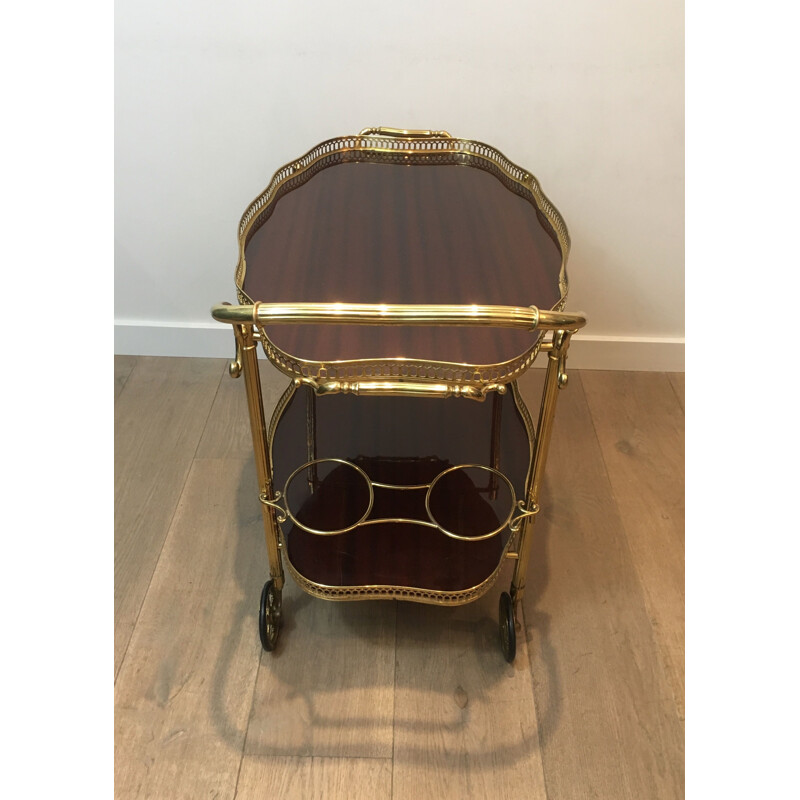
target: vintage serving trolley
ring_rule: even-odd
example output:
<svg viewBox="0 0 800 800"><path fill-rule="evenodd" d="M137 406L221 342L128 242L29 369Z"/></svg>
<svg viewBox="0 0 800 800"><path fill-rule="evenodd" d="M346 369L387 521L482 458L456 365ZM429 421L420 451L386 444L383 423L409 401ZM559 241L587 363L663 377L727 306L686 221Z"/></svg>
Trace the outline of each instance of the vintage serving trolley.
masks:
<svg viewBox="0 0 800 800"><path fill-rule="evenodd" d="M536 179L486 144L452 137L447 132L367 128L357 135L328 140L279 170L242 217L238 230L239 258L235 276L239 305L215 305L212 316L233 326L237 350L229 374L244 374L271 576L261 596L259 627L263 649L273 651L281 626L281 593L285 581L283 563L305 592L329 600L394 599L448 605L464 604L480 597L492 587L506 558L516 560L511 586L500 598L500 644L507 661L515 656L515 611L523 595L533 529L558 392L567 382L565 363L571 335L586 323L582 314L566 313L568 234L560 215L543 194ZM547 354L547 368L538 422L535 427L516 384L540 352ZM257 355L260 343L271 363L291 379L266 426Z"/></svg>

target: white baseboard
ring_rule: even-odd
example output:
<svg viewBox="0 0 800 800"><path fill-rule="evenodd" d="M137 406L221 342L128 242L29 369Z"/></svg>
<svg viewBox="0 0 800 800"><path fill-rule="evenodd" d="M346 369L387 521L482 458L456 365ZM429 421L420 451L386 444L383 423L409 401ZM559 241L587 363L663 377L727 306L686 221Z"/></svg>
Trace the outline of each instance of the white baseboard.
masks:
<svg viewBox="0 0 800 800"><path fill-rule="evenodd" d="M192 323L166 324L162 322L134 321L119 321L115 323L114 340L115 354L123 355L171 356L194 357L233 358L235 354L234 337L230 325L212 322L206 323Z"/></svg>
<svg viewBox="0 0 800 800"><path fill-rule="evenodd" d="M580 332L573 336L568 353L568 366L573 369L678 372L685 372L685 340L681 338L631 337L617 337L584 335ZM543 360L537 358L537 365L544 366Z"/></svg>
<svg viewBox="0 0 800 800"><path fill-rule="evenodd" d="M233 358L234 342L230 327L219 324L191 323L170 324L145 322L123 322L115 323L115 353L122 355L140 355ZM569 352L568 366L574 369L684 372L684 338L672 338L595 336L578 333L573 337ZM533 366L545 367L546 359L539 357Z"/></svg>

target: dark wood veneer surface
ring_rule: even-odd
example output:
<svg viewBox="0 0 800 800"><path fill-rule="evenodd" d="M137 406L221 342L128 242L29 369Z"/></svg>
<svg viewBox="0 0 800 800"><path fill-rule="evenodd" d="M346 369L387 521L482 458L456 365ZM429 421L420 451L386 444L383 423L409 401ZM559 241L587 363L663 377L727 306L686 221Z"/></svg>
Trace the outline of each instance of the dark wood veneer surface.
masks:
<svg viewBox="0 0 800 800"><path fill-rule="evenodd" d="M513 193L490 173L466 165L404 165L348 162L328 167L277 201L271 216L246 245L245 292L255 300L271 302L345 302L354 303L535 305L550 310L559 300L560 249L531 202ZM460 363L495 364L515 358L532 347L532 335L523 331L496 329L284 325L268 328L268 334L277 347L296 357L317 361L399 357Z"/></svg>

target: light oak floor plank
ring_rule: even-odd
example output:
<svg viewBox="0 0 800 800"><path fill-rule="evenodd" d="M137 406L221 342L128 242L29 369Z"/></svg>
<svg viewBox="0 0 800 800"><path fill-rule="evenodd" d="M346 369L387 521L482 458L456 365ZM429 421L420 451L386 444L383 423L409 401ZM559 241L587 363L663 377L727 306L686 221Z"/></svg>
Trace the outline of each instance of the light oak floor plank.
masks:
<svg viewBox="0 0 800 800"><path fill-rule="evenodd" d="M681 372L679 373L667 373L671 384L680 402L681 409L685 412L685 373Z"/></svg>
<svg viewBox="0 0 800 800"><path fill-rule="evenodd" d="M391 759L371 758L276 757L264 757L257 759L249 759L243 764L235 800L331 800L388 800L391 796Z"/></svg>
<svg viewBox="0 0 800 800"><path fill-rule="evenodd" d="M224 362L217 359L165 358L139 357L115 405L115 654L115 676L117 674L207 419L222 375Z"/></svg>
<svg viewBox="0 0 800 800"><path fill-rule="evenodd" d="M545 780L549 800L584 798L674 800L683 796L683 732L646 609L645 598L595 434L579 374L573 370L568 387L561 392L533 542L532 561L523 602ZM531 387L537 376L529 373L520 385L530 407L536 403Z"/></svg>
<svg viewBox="0 0 800 800"><path fill-rule="evenodd" d="M270 755L390 758L392 754L392 717L394 685L395 605L389 601L330 602L306 595L288 575L283 597L283 627L275 652L263 656L248 731L244 763Z"/></svg>
<svg viewBox="0 0 800 800"><path fill-rule="evenodd" d="M587 400L617 506L620 512L639 577L645 592L648 610L667 670L680 718L684 718L684 517L684 414L669 378L661 372L583 372L582 378Z"/></svg>
<svg viewBox="0 0 800 800"><path fill-rule="evenodd" d="M162 798L194 800L201 797L233 798L261 651L257 633L257 602L266 565L260 509L251 500L256 477L250 459L195 460L138 620L115 689L115 773L117 798Z"/></svg>
<svg viewBox="0 0 800 800"><path fill-rule="evenodd" d="M393 796L394 800L491 798L546 798L531 677L524 634L524 625L520 625L516 661L510 665L505 662L499 645L498 606L500 592L509 588L511 571L505 568L494 588L480 600L453 609L402 602L398 607Z"/></svg>
<svg viewBox="0 0 800 800"><path fill-rule="evenodd" d="M244 378L232 379L227 373L222 379L215 399L213 411L210 415L197 450L197 458L253 457L253 448L245 388ZM269 425L272 412L278 400L288 386L290 379L278 371L270 364L260 359L259 364L266 424Z"/></svg>
<svg viewBox="0 0 800 800"><path fill-rule="evenodd" d="M128 378L136 363L137 357L133 356L115 355L114 360L115 384L115 400L118 398Z"/></svg>

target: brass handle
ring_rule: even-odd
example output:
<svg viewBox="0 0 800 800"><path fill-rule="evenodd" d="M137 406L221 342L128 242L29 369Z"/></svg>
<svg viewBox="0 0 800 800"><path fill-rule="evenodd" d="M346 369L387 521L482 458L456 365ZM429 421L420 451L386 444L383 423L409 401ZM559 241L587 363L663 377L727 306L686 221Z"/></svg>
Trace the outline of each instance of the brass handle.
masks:
<svg viewBox="0 0 800 800"><path fill-rule="evenodd" d="M313 378L304 377L295 379L296 385L309 385L317 395L340 394L383 396L397 396L395 395L434 397L440 398L461 397L481 402L486 399L487 393L495 391L502 395L508 390L505 384L489 384L479 387L460 385L429 383L400 379L396 380L360 381L351 382L334 380L319 381Z"/></svg>
<svg viewBox="0 0 800 800"><path fill-rule="evenodd" d="M253 305L228 306L215 305L210 312L215 320L232 324L268 325L275 324L344 324L437 326L442 325L508 327L529 330L577 330L586 324L585 314L548 311L541 311L535 307L459 305L406 305L327 303L299 303L293 304L259 302Z"/></svg>
<svg viewBox="0 0 800 800"><path fill-rule="evenodd" d="M374 135L389 136L401 138L454 138L446 131L418 130L400 129L382 126L366 128L359 132L359 136Z"/></svg>

